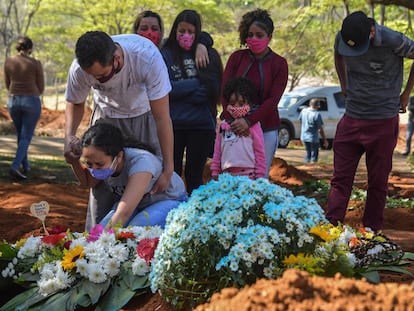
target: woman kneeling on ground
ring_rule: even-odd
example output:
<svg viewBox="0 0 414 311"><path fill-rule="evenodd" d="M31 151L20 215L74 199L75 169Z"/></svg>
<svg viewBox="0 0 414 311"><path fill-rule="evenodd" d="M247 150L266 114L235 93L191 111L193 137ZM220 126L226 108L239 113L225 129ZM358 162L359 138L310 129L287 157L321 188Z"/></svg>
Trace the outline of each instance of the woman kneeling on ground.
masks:
<svg viewBox="0 0 414 311"><path fill-rule="evenodd" d="M162 171L162 160L152 153L148 147L123 136L119 128L107 123L100 122L89 128L84 134L81 140L81 155L77 161L70 164L81 186L93 187L102 182L106 183L112 191L108 194L108 199L113 201L113 209L99 222L106 227L121 226L125 227L130 225L136 226L159 225L164 228L166 215L171 210L187 199L185 186L181 178L175 173L171 176L170 184L164 193L149 193ZM81 163L80 157L82 157L85 164Z"/></svg>

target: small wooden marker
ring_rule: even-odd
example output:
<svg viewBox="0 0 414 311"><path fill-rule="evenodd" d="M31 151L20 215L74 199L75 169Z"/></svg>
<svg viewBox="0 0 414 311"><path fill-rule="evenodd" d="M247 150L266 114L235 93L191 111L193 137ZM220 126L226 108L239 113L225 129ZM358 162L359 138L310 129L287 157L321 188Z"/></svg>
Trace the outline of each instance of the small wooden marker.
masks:
<svg viewBox="0 0 414 311"><path fill-rule="evenodd" d="M46 235L50 235L49 234L46 228L45 223L46 216L48 215L49 211L49 206L48 202L44 201L42 201L38 203L33 203L30 208L30 211L32 215L38 218L42 221L43 228Z"/></svg>

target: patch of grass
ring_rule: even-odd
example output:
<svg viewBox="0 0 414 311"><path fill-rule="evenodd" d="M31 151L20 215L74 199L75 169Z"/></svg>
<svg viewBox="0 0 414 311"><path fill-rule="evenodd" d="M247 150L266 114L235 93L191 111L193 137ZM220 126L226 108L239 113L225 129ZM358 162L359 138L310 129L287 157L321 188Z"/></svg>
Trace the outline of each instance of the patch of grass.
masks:
<svg viewBox="0 0 414 311"><path fill-rule="evenodd" d="M31 167L27 180L21 181L23 183L45 183L43 182L62 184L77 183L77 180L69 164L63 160L57 159L29 159ZM7 182L16 181L15 179L11 178L8 172L14 157L10 156L0 155L0 182Z"/></svg>
<svg viewBox="0 0 414 311"><path fill-rule="evenodd" d="M327 200L329 193L330 185L328 181L322 180L313 180L309 181L305 181L302 186L295 186L292 190L292 192L296 195L301 195L314 198L321 204L327 201Z"/></svg>
<svg viewBox="0 0 414 311"><path fill-rule="evenodd" d="M292 190L295 195L301 195L309 197L313 197L322 205L326 203L329 195L330 187L330 182L323 180L313 180L311 181L305 181L302 186L295 186ZM348 207L349 210L361 208L361 202L365 204L366 198L366 190L353 187L350 199L350 203ZM387 197L386 208L414 208L414 198ZM358 204L354 203L358 201Z"/></svg>
<svg viewBox="0 0 414 311"><path fill-rule="evenodd" d="M414 199L412 198L401 198L387 197L386 208L399 208L403 207L408 208L414 208Z"/></svg>
<svg viewBox="0 0 414 311"><path fill-rule="evenodd" d="M414 169L414 155L413 153L409 153L411 154L407 157L407 162L410 167L410 170L413 171Z"/></svg>

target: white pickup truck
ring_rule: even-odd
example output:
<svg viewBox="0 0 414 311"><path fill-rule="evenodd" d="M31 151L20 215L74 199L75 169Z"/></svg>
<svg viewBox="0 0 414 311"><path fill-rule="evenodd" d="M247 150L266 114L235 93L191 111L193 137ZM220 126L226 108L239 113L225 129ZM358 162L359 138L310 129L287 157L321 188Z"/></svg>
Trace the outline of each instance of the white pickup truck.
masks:
<svg viewBox="0 0 414 311"><path fill-rule="evenodd" d="M335 135L337 124L345 112L345 98L339 86L324 86L320 87L309 87L296 89L283 95L278 105L278 110L281 122L279 130L279 148L286 148L291 140L300 140L301 128L300 120L298 118L301 110L304 108L309 106L309 101L314 98L318 99L320 104L319 113L320 111L324 124L324 129L329 145L328 149L332 148L332 142Z"/></svg>

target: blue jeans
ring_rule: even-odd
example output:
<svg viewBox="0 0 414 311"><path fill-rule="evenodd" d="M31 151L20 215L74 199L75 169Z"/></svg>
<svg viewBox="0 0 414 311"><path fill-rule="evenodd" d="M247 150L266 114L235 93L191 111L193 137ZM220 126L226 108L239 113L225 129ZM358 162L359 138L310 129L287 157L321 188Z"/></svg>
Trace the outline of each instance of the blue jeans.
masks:
<svg viewBox="0 0 414 311"><path fill-rule="evenodd" d="M409 119L407 124L406 131L406 153L410 153L411 149L411 145L412 137L414 130L414 122L411 122Z"/></svg>
<svg viewBox="0 0 414 311"><path fill-rule="evenodd" d="M304 142L306 150L306 154L304 160L305 163L311 162L313 163L318 161L319 147L319 142L313 143L315 142Z"/></svg>
<svg viewBox="0 0 414 311"><path fill-rule="evenodd" d="M170 211L175 208L182 202L186 201L188 199L187 195L183 195L175 200L163 200L155 203L147 207L143 210L136 209L130 218L124 226L124 227L131 226L151 226L158 225L164 228L165 226L167 216ZM116 210L118 202L117 202L114 209L113 209L104 217L100 223L105 227L111 219Z"/></svg>
<svg viewBox="0 0 414 311"><path fill-rule="evenodd" d="M8 109L17 133L17 148L15 158L12 163L11 168L17 171L22 164L24 172L27 172L30 168L27 155L29 146L32 139L35 128L41 114L41 102L39 96L8 96Z"/></svg>
<svg viewBox="0 0 414 311"><path fill-rule="evenodd" d="M271 131L265 131L263 132L264 138L264 142L266 161L266 175L264 176L268 176L271 165L277 149L278 143L278 130L273 130Z"/></svg>

